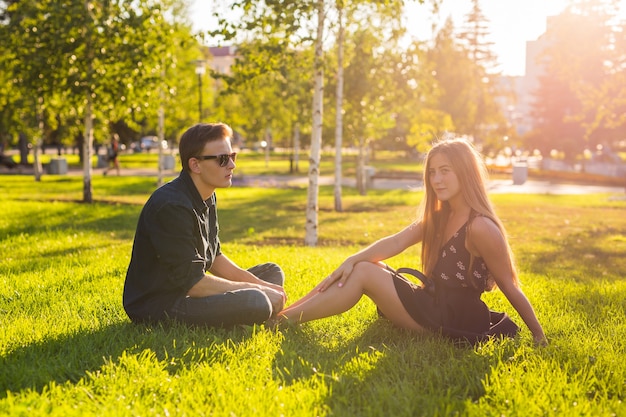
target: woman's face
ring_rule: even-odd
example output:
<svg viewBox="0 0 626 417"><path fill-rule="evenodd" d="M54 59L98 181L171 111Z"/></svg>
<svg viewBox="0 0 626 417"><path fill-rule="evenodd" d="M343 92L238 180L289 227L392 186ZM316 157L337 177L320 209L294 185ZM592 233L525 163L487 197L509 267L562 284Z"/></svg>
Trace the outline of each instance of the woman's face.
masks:
<svg viewBox="0 0 626 417"><path fill-rule="evenodd" d="M452 168L452 166L447 156L441 153L437 153L431 157L429 165L428 179L430 184L440 201L448 201L460 195L461 191L460 183L456 174Z"/></svg>

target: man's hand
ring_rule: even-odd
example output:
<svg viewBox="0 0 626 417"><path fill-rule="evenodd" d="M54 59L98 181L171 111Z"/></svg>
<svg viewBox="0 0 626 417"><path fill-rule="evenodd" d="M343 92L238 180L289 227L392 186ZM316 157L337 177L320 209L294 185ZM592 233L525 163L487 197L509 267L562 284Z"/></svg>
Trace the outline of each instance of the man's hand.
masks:
<svg viewBox="0 0 626 417"><path fill-rule="evenodd" d="M268 297L272 306L272 317L275 317L283 308L285 304L285 297L284 293L262 285L261 289Z"/></svg>

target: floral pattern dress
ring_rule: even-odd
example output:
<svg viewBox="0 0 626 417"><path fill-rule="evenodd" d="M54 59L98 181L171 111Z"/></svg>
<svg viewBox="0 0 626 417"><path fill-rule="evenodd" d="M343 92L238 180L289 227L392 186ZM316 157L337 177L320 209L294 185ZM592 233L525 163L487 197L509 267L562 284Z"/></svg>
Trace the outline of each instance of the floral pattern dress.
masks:
<svg viewBox="0 0 626 417"><path fill-rule="evenodd" d="M481 299L481 295L486 289L490 274L482 258L472 257L465 245L465 241L469 222L466 222L443 246L437 263L430 278L434 284L434 291L430 290L397 276L394 279L395 286L403 305L416 322L425 327L434 330L439 330L443 328L467 332L474 332L479 333L487 331L491 325L489 309Z"/></svg>

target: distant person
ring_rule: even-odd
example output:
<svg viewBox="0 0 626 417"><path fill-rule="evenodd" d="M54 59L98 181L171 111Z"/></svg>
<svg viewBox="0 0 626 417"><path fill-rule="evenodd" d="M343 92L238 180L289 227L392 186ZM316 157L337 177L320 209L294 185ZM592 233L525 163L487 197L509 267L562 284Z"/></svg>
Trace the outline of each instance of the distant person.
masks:
<svg viewBox="0 0 626 417"><path fill-rule="evenodd" d="M463 339L475 342L494 335L512 336L517 333L518 327L505 314L492 312L481 299L481 294L497 286L515 308L530 330L536 343L546 344L545 335L532 307L519 285L516 271L504 228L492 207L485 188L486 169L480 156L466 140L455 139L438 142L427 155L424 173L425 198L422 202L418 219L401 231L379 240L348 258L333 272L304 297L279 313L279 322L301 323L343 313L355 305L364 294L373 300L381 314L399 327L412 330L440 332L455 339ZM420 242L424 285L417 285L381 262ZM413 271L400 269L404 273Z"/></svg>
<svg viewBox="0 0 626 417"><path fill-rule="evenodd" d="M17 164L10 155L5 155L4 153L6 146L6 141L0 141L0 166L4 166L11 169L16 168Z"/></svg>
<svg viewBox="0 0 626 417"><path fill-rule="evenodd" d="M286 297L283 287L285 274L278 265L271 263L256 265L247 270L240 268L223 253L220 242L215 189L230 187L236 158L231 146L232 130L225 123L198 124L188 129L181 137L179 147L182 169L178 177L155 191L144 206L139 218L123 293L123 305L132 322L153 322L173 320L194 325L225 327L241 324L248 325L262 323L274 316L283 308Z"/></svg>
<svg viewBox="0 0 626 417"><path fill-rule="evenodd" d="M116 134L114 134L107 152L107 166L104 171L102 175L107 175L111 165L116 169L118 177L120 174L120 170L118 157L120 144L119 141L119 136Z"/></svg>

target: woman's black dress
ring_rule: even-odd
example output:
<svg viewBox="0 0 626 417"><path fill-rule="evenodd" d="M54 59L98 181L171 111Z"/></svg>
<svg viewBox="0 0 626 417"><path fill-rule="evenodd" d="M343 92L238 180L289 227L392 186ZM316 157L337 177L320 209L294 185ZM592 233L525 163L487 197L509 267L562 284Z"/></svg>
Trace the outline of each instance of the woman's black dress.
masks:
<svg viewBox="0 0 626 417"><path fill-rule="evenodd" d="M469 221L458 230L443 247L436 265L430 278L434 285L429 289L411 282L399 274L394 274L394 282L396 290L403 305L415 321L422 326L436 331L443 330L447 333L456 333L463 334L464 332L480 334L487 332L491 325L490 310L480 298L486 288L489 272L482 258L474 258L472 262L472 271L467 271L470 267L471 255L465 247L465 242Z"/></svg>

